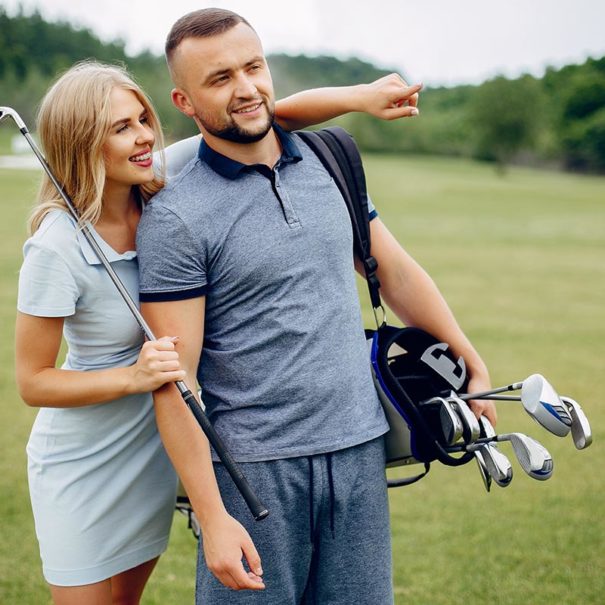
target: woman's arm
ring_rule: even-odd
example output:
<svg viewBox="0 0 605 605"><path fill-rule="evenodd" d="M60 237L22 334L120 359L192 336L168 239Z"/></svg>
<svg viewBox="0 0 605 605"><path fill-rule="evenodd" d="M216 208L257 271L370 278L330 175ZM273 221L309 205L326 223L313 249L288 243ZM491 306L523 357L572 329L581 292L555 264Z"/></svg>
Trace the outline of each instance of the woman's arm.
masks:
<svg viewBox="0 0 605 605"><path fill-rule="evenodd" d="M280 126L288 130L294 130L320 123L350 112L364 112L382 119L389 120L418 115L418 94L422 87L422 83L410 86L397 74L390 74L371 83L351 86L320 88L300 92L276 102L275 117Z"/></svg>
<svg viewBox="0 0 605 605"><path fill-rule="evenodd" d="M129 394L152 391L167 382L184 379L185 372L181 370L173 339L166 338L145 343L135 364L127 367L90 371L59 370L55 366L61 342L64 319L33 316L18 312L16 326L16 379L20 395L27 405L35 407L76 407L107 402Z"/></svg>

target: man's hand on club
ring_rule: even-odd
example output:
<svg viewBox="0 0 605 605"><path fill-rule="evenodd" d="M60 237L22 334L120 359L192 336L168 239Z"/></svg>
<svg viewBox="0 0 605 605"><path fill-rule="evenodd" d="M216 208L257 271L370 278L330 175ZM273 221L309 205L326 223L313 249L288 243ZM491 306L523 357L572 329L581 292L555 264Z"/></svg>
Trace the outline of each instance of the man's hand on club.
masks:
<svg viewBox="0 0 605 605"><path fill-rule="evenodd" d="M497 422L497 414L496 407L493 401L485 400L472 400L467 402L477 418L483 415L488 419L491 424L495 427ZM489 379L482 376L471 377L467 389L468 393L477 393L491 389L491 383Z"/></svg>

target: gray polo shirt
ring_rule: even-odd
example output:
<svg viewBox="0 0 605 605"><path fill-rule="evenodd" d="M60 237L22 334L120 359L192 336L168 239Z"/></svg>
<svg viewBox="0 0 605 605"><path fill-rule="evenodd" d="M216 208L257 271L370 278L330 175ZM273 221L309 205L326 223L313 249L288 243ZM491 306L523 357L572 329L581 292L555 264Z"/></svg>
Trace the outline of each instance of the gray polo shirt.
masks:
<svg viewBox="0 0 605 605"><path fill-rule="evenodd" d="M322 453L357 445L385 433L388 427L373 385L354 274L352 230L346 207L337 187L313 152L296 136L276 129L284 152L273 170L261 165L247 166L218 154L202 141L199 154L146 207L137 233L141 301L164 301L206 296L204 345L197 373L208 415L237 461L259 461Z"/></svg>

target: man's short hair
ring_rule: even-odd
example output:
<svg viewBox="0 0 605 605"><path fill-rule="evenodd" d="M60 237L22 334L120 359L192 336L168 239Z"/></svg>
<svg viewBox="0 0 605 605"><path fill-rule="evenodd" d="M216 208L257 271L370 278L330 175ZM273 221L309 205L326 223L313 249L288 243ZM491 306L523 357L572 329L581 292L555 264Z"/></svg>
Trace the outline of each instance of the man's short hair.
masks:
<svg viewBox="0 0 605 605"><path fill-rule="evenodd" d="M172 59L177 48L186 38L198 38L209 37L226 32L240 23L244 23L253 29L246 19L236 13L225 9L215 8L208 8L191 12L185 15L175 22L166 39L165 50L166 57L169 67L171 67Z"/></svg>

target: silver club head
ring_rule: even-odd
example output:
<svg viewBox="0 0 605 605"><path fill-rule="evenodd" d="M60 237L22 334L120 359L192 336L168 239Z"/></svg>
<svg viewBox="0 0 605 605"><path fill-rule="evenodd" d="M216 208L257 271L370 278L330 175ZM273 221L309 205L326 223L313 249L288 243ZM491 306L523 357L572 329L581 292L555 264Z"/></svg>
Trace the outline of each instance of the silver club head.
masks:
<svg viewBox="0 0 605 605"><path fill-rule="evenodd" d="M461 420L454 410L450 403L444 399L441 399L443 403L440 408L440 419L446 444L450 445L459 441L463 434L463 425Z"/></svg>
<svg viewBox="0 0 605 605"><path fill-rule="evenodd" d="M479 420L481 435L483 437L491 438L496 436L496 432L493 426L487 417L482 415Z"/></svg>
<svg viewBox="0 0 605 605"><path fill-rule="evenodd" d="M479 471L481 477L485 488L488 493L491 489L492 478L486 466L481 450L476 450L473 452L475 457Z"/></svg>
<svg viewBox="0 0 605 605"><path fill-rule="evenodd" d="M506 456L499 451L493 444L486 444L480 448L487 470L499 487L506 487L511 483L513 475L512 465Z"/></svg>
<svg viewBox="0 0 605 605"><path fill-rule="evenodd" d="M521 392L521 401L529 415L550 432L564 438L570 431L572 424L572 420L569 412L550 383L541 374L533 374L523 381Z"/></svg>
<svg viewBox="0 0 605 605"><path fill-rule="evenodd" d="M25 124L17 112L13 109L9 107L0 107L0 122L8 117L12 118L20 129L27 129Z"/></svg>
<svg viewBox="0 0 605 605"><path fill-rule="evenodd" d="M546 480L551 477L554 469L553 459L549 452L538 442L530 437L521 433L512 433L498 436L496 441L510 441L516 456L522 468L528 475L537 480Z"/></svg>
<svg viewBox="0 0 605 605"><path fill-rule="evenodd" d="M453 409L450 403L445 399L441 397L433 397L421 405L434 406L439 406L439 413L440 425L445 445L451 445L457 442L462 437L463 431L462 421Z"/></svg>
<svg viewBox="0 0 605 605"><path fill-rule="evenodd" d="M480 428L478 420L466 402L461 399L452 391L451 395L447 399L450 403L455 411L461 419L463 427L463 439L467 444L476 441L480 435Z"/></svg>
<svg viewBox="0 0 605 605"><path fill-rule="evenodd" d="M572 420L571 431L573 440L576 448L579 449L584 449L588 447L592 444L592 431L588 420L580 405L574 400L565 396L561 396L560 399L567 407Z"/></svg>

